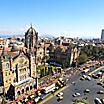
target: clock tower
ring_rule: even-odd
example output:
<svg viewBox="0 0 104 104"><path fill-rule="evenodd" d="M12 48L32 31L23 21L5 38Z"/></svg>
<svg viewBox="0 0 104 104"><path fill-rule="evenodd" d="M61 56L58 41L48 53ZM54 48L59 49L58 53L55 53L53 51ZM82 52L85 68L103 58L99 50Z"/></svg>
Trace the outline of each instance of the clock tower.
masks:
<svg viewBox="0 0 104 104"><path fill-rule="evenodd" d="M31 50L32 49L36 48L38 39L38 32L36 32L34 28L32 26L31 24L31 26L27 31L25 34L25 47Z"/></svg>

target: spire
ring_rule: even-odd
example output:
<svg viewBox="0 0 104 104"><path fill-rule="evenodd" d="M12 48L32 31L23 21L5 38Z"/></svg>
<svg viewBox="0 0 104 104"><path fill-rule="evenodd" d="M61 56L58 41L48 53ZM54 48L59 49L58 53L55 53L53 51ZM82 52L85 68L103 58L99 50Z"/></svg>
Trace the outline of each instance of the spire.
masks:
<svg viewBox="0 0 104 104"><path fill-rule="evenodd" d="M30 25L31 29L32 27L32 22Z"/></svg>

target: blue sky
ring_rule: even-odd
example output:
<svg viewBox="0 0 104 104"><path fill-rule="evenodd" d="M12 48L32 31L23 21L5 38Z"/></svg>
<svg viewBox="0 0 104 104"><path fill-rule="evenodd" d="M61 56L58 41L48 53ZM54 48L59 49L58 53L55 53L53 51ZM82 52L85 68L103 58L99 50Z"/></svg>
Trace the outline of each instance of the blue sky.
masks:
<svg viewBox="0 0 104 104"><path fill-rule="evenodd" d="M0 34L24 34L27 29L29 28L30 24L31 23L32 23L34 28L38 31L40 35L43 34L51 34L55 36L56 34L57 36L64 35L70 37L88 37L92 38L92 37L96 38L100 37L101 33L101 31L104 27L104 0L0 0Z"/></svg>

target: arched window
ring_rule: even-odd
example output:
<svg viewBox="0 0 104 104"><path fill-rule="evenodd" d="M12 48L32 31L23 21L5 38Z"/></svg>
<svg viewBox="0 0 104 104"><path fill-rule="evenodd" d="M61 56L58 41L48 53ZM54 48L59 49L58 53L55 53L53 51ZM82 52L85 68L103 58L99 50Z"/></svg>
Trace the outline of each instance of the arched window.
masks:
<svg viewBox="0 0 104 104"><path fill-rule="evenodd" d="M29 91L29 87L26 87L26 91Z"/></svg>
<svg viewBox="0 0 104 104"><path fill-rule="evenodd" d="M30 91L32 88L32 86L30 86Z"/></svg>
<svg viewBox="0 0 104 104"><path fill-rule="evenodd" d="M24 93L24 89L22 89L22 95Z"/></svg>

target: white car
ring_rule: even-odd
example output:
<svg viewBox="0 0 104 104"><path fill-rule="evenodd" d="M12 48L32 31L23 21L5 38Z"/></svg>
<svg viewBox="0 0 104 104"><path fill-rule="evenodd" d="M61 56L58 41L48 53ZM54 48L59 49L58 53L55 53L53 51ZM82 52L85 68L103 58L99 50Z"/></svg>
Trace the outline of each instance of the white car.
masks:
<svg viewBox="0 0 104 104"><path fill-rule="evenodd" d="M87 77L87 75L82 75L82 77L86 79Z"/></svg>
<svg viewBox="0 0 104 104"><path fill-rule="evenodd" d="M89 89L85 89L84 92L85 93L89 93L91 91Z"/></svg>
<svg viewBox="0 0 104 104"><path fill-rule="evenodd" d="M104 91L101 90L96 93L98 94L104 94Z"/></svg>
<svg viewBox="0 0 104 104"><path fill-rule="evenodd" d="M88 75L86 79L90 81L91 81L91 77L89 76Z"/></svg>
<svg viewBox="0 0 104 104"><path fill-rule="evenodd" d="M81 77L85 78L85 79L90 81L91 79L91 77L87 75L84 75Z"/></svg>
<svg viewBox="0 0 104 104"><path fill-rule="evenodd" d="M63 96L63 92L61 92L56 95L58 97Z"/></svg>
<svg viewBox="0 0 104 104"><path fill-rule="evenodd" d="M71 96L76 97L80 96L80 93L76 93Z"/></svg>
<svg viewBox="0 0 104 104"><path fill-rule="evenodd" d="M72 83L71 81L71 84L75 84L74 80Z"/></svg>
<svg viewBox="0 0 104 104"><path fill-rule="evenodd" d="M77 96L80 96L80 93L76 93Z"/></svg>
<svg viewBox="0 0 104 104"><path fill-rule="evenodd" d="M94 100L95 104L102 104L101 100L99 98L95 98Z"/></svg>

